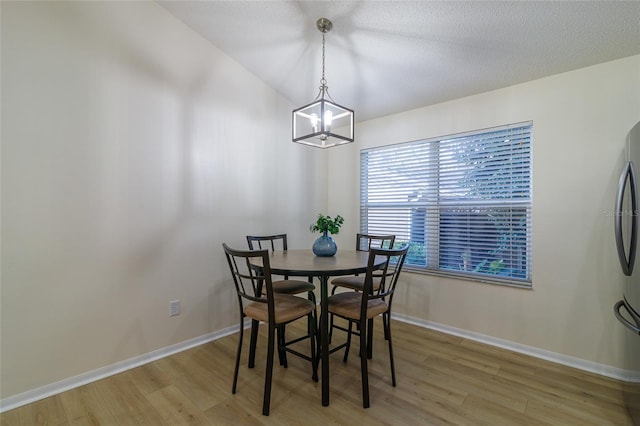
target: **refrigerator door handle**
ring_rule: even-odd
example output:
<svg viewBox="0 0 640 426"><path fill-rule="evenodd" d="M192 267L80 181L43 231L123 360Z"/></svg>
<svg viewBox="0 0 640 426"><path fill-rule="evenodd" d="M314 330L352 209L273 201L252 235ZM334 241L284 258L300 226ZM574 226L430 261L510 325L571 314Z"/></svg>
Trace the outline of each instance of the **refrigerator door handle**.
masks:
<svg viewBox="0 0 640 426"><path fill-rule="evenodd" d="M614 313L617 319L626 327L632 331L636 334L640 335L640 324L638 320L632 314L624 301L625 300L619 300L614 306ZM631 316L636 323L635 325L621 315L620 309L624 306L625 311Z"/></svg>
<svg viewBox="0 0 640 426"><path fill-rule="evenodd" d="M628 162L621 174L619 179L615 210L615 231L616 245L620 263L624 274L628 276L632 275L634 266L637 247L637 237L638 219L636 214L637 210L636 187L637 180L634 168L632 163ZM628 257L625 252L622 225L622 220L625 215L631 215L631 232ZM629 181L631 198L631 212L623 212L624 192Z"/></svg>

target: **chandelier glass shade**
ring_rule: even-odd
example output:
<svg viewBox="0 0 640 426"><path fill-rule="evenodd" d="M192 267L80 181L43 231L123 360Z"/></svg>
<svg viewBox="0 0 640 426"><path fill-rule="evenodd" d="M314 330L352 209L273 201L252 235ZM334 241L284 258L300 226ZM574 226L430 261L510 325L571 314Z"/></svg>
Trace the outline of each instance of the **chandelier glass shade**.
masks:
<svg viewBox="0 0 640 426"><path fill-rule="evenodd" d="M318 95L313 102L297 109L293 110L292 124L293 142L301 143L307 145L320 148L327 148L352 142L354 141L354 111L334 102L329 95L325 77L325 33L331 30L332 22L325 18L320 18L316 23L317 28L322 32L322 74L321 83Z"/></svg>

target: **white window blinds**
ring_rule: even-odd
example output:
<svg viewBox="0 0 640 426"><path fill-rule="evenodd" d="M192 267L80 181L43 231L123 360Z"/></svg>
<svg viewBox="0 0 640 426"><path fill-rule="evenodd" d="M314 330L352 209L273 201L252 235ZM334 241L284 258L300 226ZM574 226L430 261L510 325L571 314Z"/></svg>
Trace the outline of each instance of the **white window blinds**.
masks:
<svg viewBox="0 0 640 426"><path fill-rule="evenodd" d="M493 282L522 286L531 286L531 175L532 171L531 150L532 123L528 122L480 131L365 150L361 152L361 232L372 234L396 234L396 245L409 243L410 248L405 267Z"/></svg>

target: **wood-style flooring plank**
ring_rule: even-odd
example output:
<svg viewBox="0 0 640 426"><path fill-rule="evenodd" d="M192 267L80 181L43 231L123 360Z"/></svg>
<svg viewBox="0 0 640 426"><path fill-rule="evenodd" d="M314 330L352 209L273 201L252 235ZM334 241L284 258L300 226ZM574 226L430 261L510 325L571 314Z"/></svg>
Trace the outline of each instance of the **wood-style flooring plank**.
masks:
<svg viewBox="0 0 640 426"><path fill-rule="evenodd" d="M135 374L119 374L94 383L96 388L98 389L106 406L110 413L110 417L116 424L124 426L153 425L161 424L162 421L156 409L150 404L145 395L138 387L139 382L143 388L144 382L136 380Z"/></svg>
<svg viewBox="0 0 640 426"><path fill-rule="evenodd" d="M101 386L103 385L103 381L97 381L65 392L59 395L66 414L66 418L70 425L98 425L107 424L112 421L112 416L106 404L100 391Z"/></svg>
<svg viewBox="0 0 640 426"><path fill-rule="evenodd" d="M167 387L147 395L147 399L157 412L161 420L161 425L209 425L208 420L202 411L175 385L171 385Z"/></svg>
<svg viewBox="0 0 640 426"><path fill-rule="evenodd" d="M61 401L58 395L55 395L36 402L26 407L21 407L15 412L19 414L19 423L14 424L46 425L57 425L64 426L69 424ZM3 420L0 424L5 426L5 422ZM12 424L12 422L7 422L6 426Z"/></svg>
<svg viewBox="0 0 640 426"><path fill-rule="evenodd" d="M362 408L360 365L358 339L354 339L347 364L342 362L343 350L330 356L330 407L321 406L321 384L311 380L311 363L288 354L288 369L280 366L275 355L270 416L261 416L265 373L266 327L260 329L255 368L249 369L247 365L249 339L246 332L236 394L230 394L238 333L116 375L1 414L0 425L5 426L61 425L234 425L389 425L398 426L429 425L633 425L623 400L622 382L454 336L396 321L392 325L397 378L397 387L391 385L388 348L383 336L381 320L376 319L374 330L374 358L369 361L370 409ZM298 321L287 326L287 336L292 339L305 333L306 321ZM335 331L333 345L344 342L345 334ZM307 342L300 342L297 349L306 353L310 350Z"/></svg>

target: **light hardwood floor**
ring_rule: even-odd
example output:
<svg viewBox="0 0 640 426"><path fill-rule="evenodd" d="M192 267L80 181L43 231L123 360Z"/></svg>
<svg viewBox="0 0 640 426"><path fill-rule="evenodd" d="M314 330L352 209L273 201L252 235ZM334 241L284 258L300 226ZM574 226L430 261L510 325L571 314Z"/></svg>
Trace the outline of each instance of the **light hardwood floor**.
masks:
<svg viewBox="0 0 640 426"><path fill-rule="evenodd" d="M346 365L342 361L342 352L331 355L331 405L322 407L320 384L311 381L310 363L290 355L288 369L275 365L270 417L261 416L266 338L262 326L256 368L250 370L246 367L248 340L246 333L237 394L230 392L237 335L230 336L122 373L4 413L0 417L1 425L226 425L380 425L427 425L448 424L471 425L632 425L632 421L625 409L620 382L461 338L395 321L393 325L394 348L398 385L391 387L387 348L381 334L381 322L375 325L374 358L370 363L371 409L362 409L357 342ZM304 321L289 325L288 336L302 333ZM334 339L340 340L343 334L337 330Z"/></svg>

